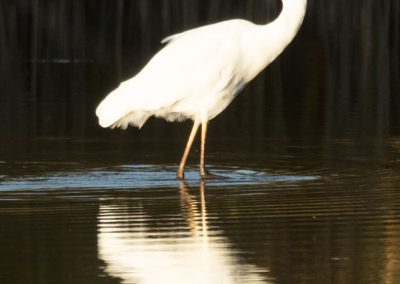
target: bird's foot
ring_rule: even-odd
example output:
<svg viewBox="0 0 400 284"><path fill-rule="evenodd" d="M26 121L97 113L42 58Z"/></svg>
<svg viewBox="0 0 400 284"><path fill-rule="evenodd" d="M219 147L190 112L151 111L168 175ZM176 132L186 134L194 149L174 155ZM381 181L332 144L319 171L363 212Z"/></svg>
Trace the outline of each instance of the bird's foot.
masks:
<svg viewBox="0 0 400 284"><path fill-rule="evenodd" d="M209 179L225 179L226 177L218 175L213 174L208 171L207 169L204 169L200 171L200 176L202 180Z"/></svg>
<svg viewBox="0 0 400 284"><path fill-rule="evenodd" d="M225 179L226 177L218 175L216 175L211 173L206 169L204 169L200 171L200 176L202 180L211 179ZM184 171L182 170L178 170L176 176L177 179L181 181L184 181L185 179Z"/></svg>
<svg viewBox="0 0 400 284"><path fill-rule="evenodd" d="M184 171L182 170L178 170L176 176L177 179L180 180L184 180Z"/></svg>

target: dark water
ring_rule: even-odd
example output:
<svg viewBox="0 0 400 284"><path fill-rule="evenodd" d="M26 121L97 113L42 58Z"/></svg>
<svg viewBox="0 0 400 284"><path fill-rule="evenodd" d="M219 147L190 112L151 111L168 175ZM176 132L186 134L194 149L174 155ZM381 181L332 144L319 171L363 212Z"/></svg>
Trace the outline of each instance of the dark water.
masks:
<svg viewBox="0 0 400 284"><path fill-rule="evenodd" d="M227 178L203 182L199 180L196 164L197 154L192 155L186 182L180 182L175 179L176 164L156 150L148 156L144 153L131 157L116 150L130 148L131 144L93 141L34 141L31 149L23 153L1 153L8 158L0 162L0 213L1 245L0 278L2 283L372 283L398 283L400 279L400 202L399 179L400 141L394 139L384 142L375 140L363 141L348 140L294 141L290 142L265 140L263 151L254 151L251 147L236 153L233 145L228 151L209 150L210 170Z"/></svg>
<svg viewBox="0 0 400 284"><path fill-rule="evenodd" d="M0 0L0 256L0 283L225 283L340 283L383 284L400 283L400 45L400 6L397 0L374 0L352 1L310 0L305 22L297 38L284 54L243 91L228 109L210 123L206 160L211 171L226 178L201 182L198 175L198 148L196 144L190 157L186 182L180 182L174 178L178 162L191 127L190 123L170 124L152 118L141 130L114 131L99 129L94 112L97 103L122 80L134 75L160 46L159 41L169 34L200 25L236 17L244 18L260 23L273 19L280 11L279 1L197 0L172 1L124 0L70 1Z"/></svg>

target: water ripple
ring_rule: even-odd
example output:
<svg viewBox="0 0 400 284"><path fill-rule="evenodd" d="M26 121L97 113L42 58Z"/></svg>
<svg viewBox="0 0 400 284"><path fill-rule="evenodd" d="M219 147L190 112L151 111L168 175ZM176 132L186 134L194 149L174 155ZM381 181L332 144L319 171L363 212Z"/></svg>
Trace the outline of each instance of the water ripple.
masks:
<svg viewBox="0 0 400 284"><path fill-rule="evenodd" d="M25 190L74 189L113 189L136 188L175 187L179 184L175 175L176 167L172 166L146 165L123 165L119 166L95 168L89 169L51 172L47 172L37 175L30 175L19 177L12 177L2 176L0 180L0 191ZM212 186L268 184L282 182L289 183L316 180L321 178L319 176L309 175L281 174L277 174L253 170L242 169L236 167L220 169L213 169L211 166L212 172L224 178L207 181ZM199 182L198 170L195 168L188 168L186 175L186 180L189 184Z"/></svg>

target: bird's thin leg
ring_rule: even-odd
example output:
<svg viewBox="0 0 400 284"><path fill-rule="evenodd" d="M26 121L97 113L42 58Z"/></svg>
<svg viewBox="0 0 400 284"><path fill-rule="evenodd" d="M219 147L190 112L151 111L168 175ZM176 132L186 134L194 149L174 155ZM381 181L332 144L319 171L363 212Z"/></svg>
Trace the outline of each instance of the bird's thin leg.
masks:
<svg viewBox="0 0 400 284"><path fill-rule="evenodd" d="M205 148L207 132L208 121L204 121L202 122L201 139L200 158L200 175L202 179L218 179L225 178L225 177L217 175L215 175L211 173L206 169L205 162Z"/></svg>
<svg viewBox="0 0 400 284"><path fill-rule="evenodd" d="M188 156L195 137L198 129L199 127L199 123L196 121L195 121L188 140L184 153L181 160L179 168L177 172L177 178L179 179L183 179L184 177L184 170L186 162Z"/></svg>
<svg viewBox="0 0 400 284"><path fill-rule="evenodd" d="M205 162L205 148L207 132L208 121L203 121L202 123L201 136L201 140L200 159L200 174L201 178L205 179L206 178L216 178L218 177L212 174L206 169Z"/></svg>
<svg viewBox="0 0 400 284"><path fill-rule="evenodd" d="M205 177L209 174L207 171L205 167L205 149L207 130L207 121L203 121L202 123L201 136L201 140L200 159L200 175L203 179Z"/></svg>

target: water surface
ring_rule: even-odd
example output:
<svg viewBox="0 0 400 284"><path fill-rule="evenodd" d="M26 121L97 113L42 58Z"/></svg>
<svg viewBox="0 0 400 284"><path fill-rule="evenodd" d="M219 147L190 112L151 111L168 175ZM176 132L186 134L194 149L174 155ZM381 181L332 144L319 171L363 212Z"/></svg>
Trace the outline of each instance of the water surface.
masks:
<svg viewBox="0 0 400 284"><path fill-rule="evenodd" d="M394 139L389 143L382 144L375 141L332 141L283 143L276 141L265 141L266 150L262 153L249 150L241 153L210 151L210 161L221 161L210 166L210 170L226 178L218 180L200 181L193 154L185 182L175 179L176 165L160 159L142 157L139 163L124 155L109 158L106 154L92 150L94 142L39 141L34 148L46 147L47 155L35 153L20 155L31 159L10 158L1 162L0 193L0 208L1 247L0 275L2 283L372 283L397 283L400 279L398 268L400 264L400 193L398 189L399 152L398 141ZM75 153L74 159L53 155L61 143ZM240 159L247 156L250 162Z"/></svg>

